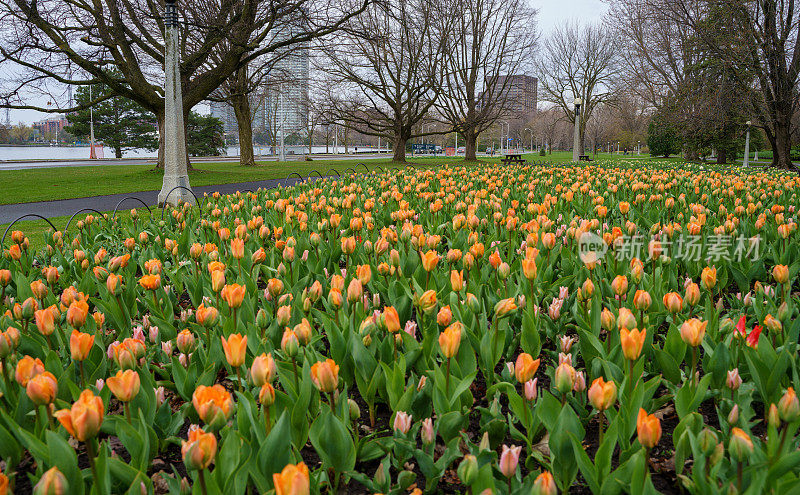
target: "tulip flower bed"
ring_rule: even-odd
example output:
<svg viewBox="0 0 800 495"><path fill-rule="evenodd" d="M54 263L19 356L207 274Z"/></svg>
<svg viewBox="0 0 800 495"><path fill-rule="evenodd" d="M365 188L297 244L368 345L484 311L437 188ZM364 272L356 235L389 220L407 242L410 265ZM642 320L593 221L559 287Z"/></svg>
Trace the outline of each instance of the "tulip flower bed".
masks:
<svg viewBox="0 0 800 495"><path fill-rule="evenodd" d="M0 264L3 312L0 336L0 493L257 493L609 493L798 493L800 489L798 332L798 178L786 175L705 170L668 164L640 169L601 163L590 166L465 167L352 176L253 193L209 197L198 207L183 206L147 220L135 214L120 220L87 217L69 234L54 232L43 252L33 253L23 232L14 232Z"/></svg>

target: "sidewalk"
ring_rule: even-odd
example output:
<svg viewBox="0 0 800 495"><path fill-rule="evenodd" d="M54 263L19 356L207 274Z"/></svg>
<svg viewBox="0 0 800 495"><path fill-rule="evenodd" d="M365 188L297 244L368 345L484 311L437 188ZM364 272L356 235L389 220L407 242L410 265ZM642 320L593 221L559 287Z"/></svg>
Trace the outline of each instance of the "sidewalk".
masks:
<svg viewBox="0 0 800 495"><path fill-rule="evenodd" d="M112 212L121 200L127 197L139 198L152 208L157 204L158 191L144 191L139 192L60 200L4 205L0 205L0 224L7 224L25 214L37 214L47 218L70 215L84 208L90 208L103 212ZM192 188L194 192L201 201L205 193L210 195L214 192L229 194L239 191L265 189L294 184L298 179L274 179L259 181L196 187ZM120 205L120 210L128 210L134 208L145 209L139 201L129 200ZM36 220L33 216L30 220ZM86 214L92 213L88 210ZM61 228L64 226L56 225Z"/></svg>

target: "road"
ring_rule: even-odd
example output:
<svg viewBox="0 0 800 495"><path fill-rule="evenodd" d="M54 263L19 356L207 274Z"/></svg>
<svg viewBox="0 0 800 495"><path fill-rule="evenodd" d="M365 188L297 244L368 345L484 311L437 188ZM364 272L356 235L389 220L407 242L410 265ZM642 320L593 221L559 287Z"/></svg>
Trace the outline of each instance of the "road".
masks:
<svg viewBox="0 0 800 495"><path fill-rule="evenodd" d="M123 158L122 159L76 160L72 159L62 160L34 160L0 161L0 170L16 170L63 167L112 166L139 165L155 164L155 158ZM320 154L310 155L313 160L357 160L387 158L391 158L390 154L382 154L371 153L367 154ZM207 162L235 162L239 160L239 156L223 156L219 157L191 157L191 162L195 164ZM278 161L276 156L256 156L256 161ZM304 155L287 155L287 160L302 160Z"/></svg>

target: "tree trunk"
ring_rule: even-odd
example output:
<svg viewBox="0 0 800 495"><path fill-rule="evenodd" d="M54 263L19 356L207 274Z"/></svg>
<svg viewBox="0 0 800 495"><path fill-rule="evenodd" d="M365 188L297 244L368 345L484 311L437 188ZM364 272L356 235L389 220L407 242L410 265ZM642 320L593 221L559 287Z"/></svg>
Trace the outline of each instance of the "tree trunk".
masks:
<svg viewBox="0 0 800 495"><path fill-rule="evenodd" d="M717 164L723 164L727 163L727 151L725 148L721 148L717 156Z"/></svg>
<svg viewBox="0 0 800 495"><path fill-rule="evenodd" d="M158 153L156 169L164 170L165 133L164 129L165 123L165 113L163 109L156 113L157 124L159 136L158 147Z"/></svg>
<svg viewBox="0 0 800 495"><path fill-rule="evenodd" d="M120 159L124 156L123 155L122 149L120 146L116 146L115 148L114 146L115 158Z"/></svg>
<svg viewBox="0 0 800 495"><path fill-rule="evenodd" d="M190 133L189 126L189 115L191 110L184 109L184 119L185 145L185 149L187 165L187 172L193 170L190 157L189 150Z"/></svg>
<svg viewBox="0 0 800 495"><path fill-rule="evenodd" d="M773 155L772 166L783 169L794 169L794 166L791 160L791 139L789 125L780 125L776 123L774 130L775 143L773 147Z"/></svg>
<svg viewBox="0 0 800 495"><path fill-rule="evenodd" d="M230 96L230 102L233 107L238 129L240 157L240 164L243 166L255 166L253 146L253 135L251 114L250 103L246 95L241 93L237 93Z"/></svg>
<svg viewBox="0 0 800 495"><path fill-rule="evenodd" d="M406 161L406 143L407 139L401 135L397 134L394 140L393 161L405 163Z"/></svg>
<svg viewBox="0 0 800 495"><path fill-rule="evenodd" d="M477 133L474 132L474 130L470 130L464 133L465 145L465 156L464 161L469 161L473 162L477 161L476 153L477 149Z"/></svg>

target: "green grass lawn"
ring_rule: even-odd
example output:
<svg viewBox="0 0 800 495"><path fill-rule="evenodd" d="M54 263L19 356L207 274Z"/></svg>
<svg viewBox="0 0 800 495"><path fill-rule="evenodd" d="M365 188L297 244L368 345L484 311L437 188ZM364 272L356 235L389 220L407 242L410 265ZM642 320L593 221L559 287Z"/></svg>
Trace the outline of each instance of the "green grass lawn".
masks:
<svg viewBox="0 0 800 495"><path fill-rule="evenodd" d="M109 194L159 190L162 183L162 172L149 165L110 165L112 166L70 167L0 171L0 183L4 184L4 193L0 199L0 204L8 204L65 199ZM234 162L212 163L198 163L190 174L190 181L193 186L201 186L254 181L287 177L293 171L305 176L316 170L324 175L329 170L343 171L348 168L364 169L356 165L361 162L371 168L392 165L390 159L366 159L362 160L324 160L279 162L261 162L255 167L244 167ZM463 163L463 157L409 157L409 162L434 165ZM564 163L571 159L571 152L555 152L543 157L536 154L524 154L526 160ZM627 156L598 154L597 159L638 159L647 160L647 156ZM500 156L490 157L480 157L480 161L488 163L499 163Z"/></svg>

